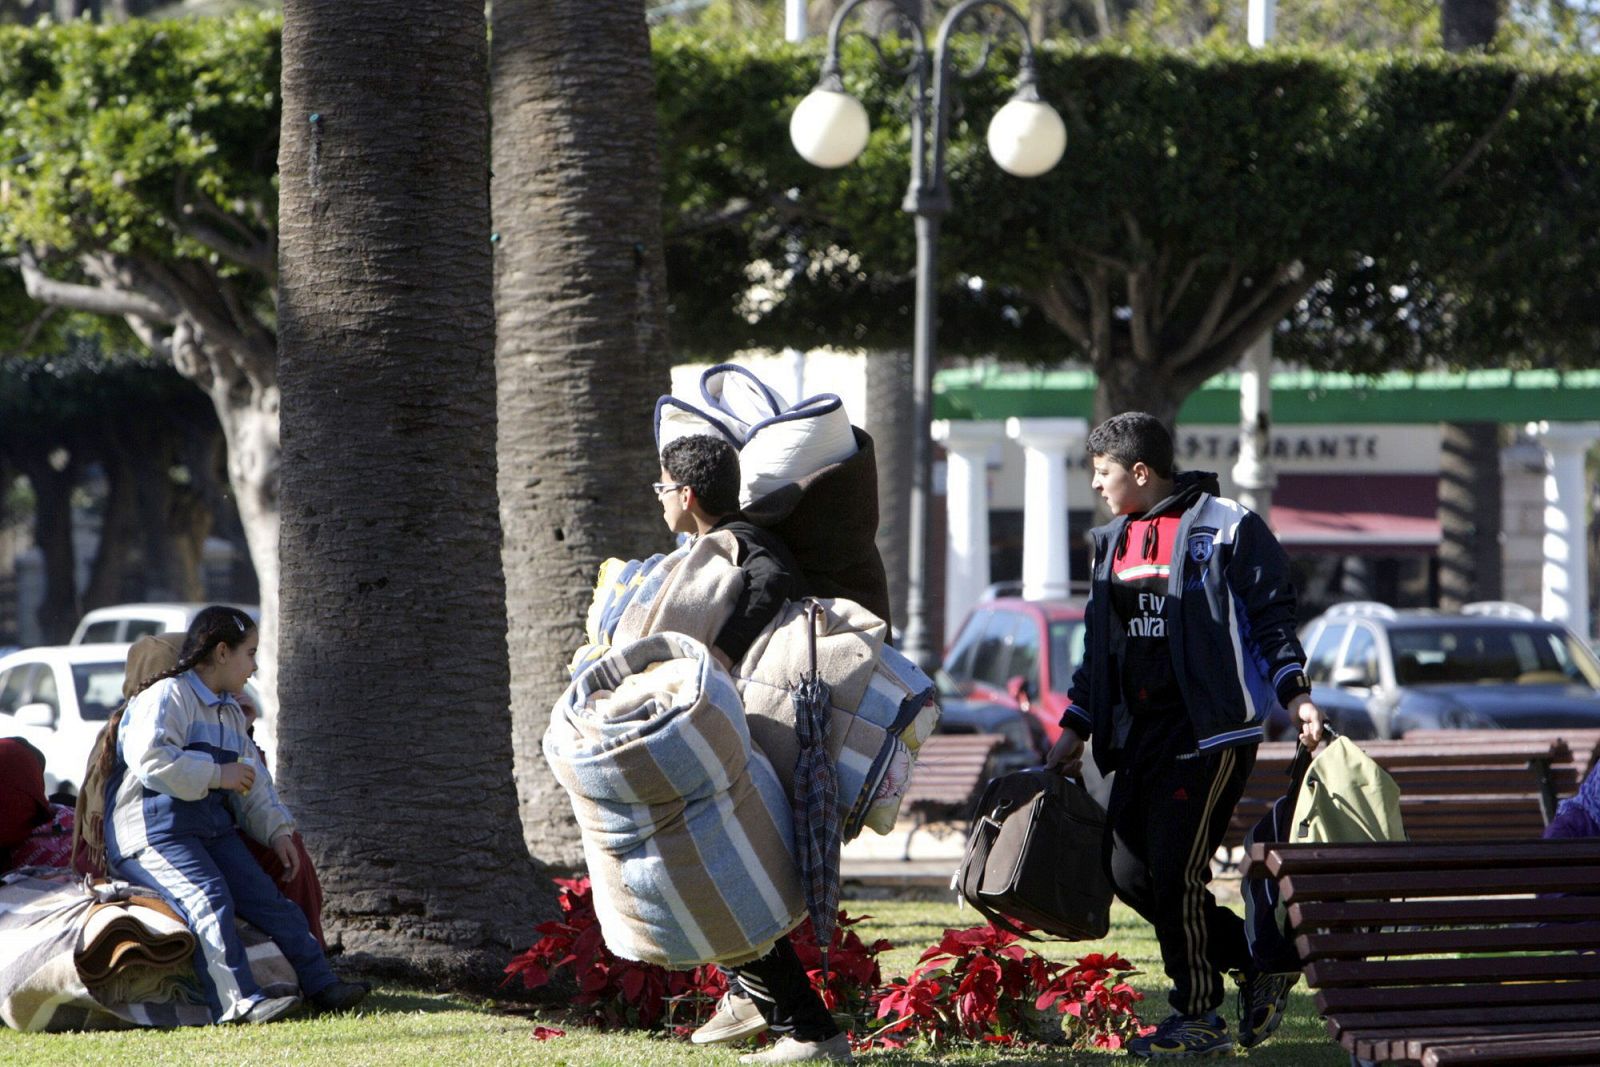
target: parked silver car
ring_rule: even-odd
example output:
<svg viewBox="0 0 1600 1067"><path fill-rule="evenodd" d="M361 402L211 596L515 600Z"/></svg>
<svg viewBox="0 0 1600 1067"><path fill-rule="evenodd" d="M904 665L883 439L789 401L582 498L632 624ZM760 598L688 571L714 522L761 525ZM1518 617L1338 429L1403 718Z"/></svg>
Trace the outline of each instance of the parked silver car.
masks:
<svg viewBox="0 0 1600 1067"><path fill-rule="evenodd" d="M1545 728L1600 727L1600 661L1584 642L1560 624L1541 619L1523 606L1494 601L1468 605L1457 615L1424 610L1397 610L1381 604L1362 602L1336 605L1307 625L1302 633L1314 699L1338 731L1352 738L1395 738L1418 728Z"/></svg>

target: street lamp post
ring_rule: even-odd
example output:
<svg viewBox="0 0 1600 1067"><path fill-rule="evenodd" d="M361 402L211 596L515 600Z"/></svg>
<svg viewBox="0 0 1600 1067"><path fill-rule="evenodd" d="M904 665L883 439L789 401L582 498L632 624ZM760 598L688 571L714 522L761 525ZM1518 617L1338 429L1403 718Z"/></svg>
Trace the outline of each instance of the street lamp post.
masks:
<svg viewBox="0 0 1600 1067"><path fill-rule="evenodd" d="M901 208L915 216L916 278L912 376L914 432L908 556L907 614L902 643L904 654L925 667L937 662L938 650L930 646L926 584L931 474L932 375L936 349L937 250L941 218L951 207L945 168L951 73L949 37L966 18L988 8L1016 26L1024 45L1013 98L991 119L987 137L990 153L1001 168L1020 177L1035 177L1054 167L1065 150L1066 129L1057 111L1039 98L1031 36L1025 19L1004 0L962 0L942 20L931 55L926 46L917 0L894 0L894 17L887 22L905 30L914 48L906 73L911 91L911 180ZM790 122L791 139L802 158L820 167L839 168L857 159L867 142L870 126L864 107L844 90L839 63L839 39L845 19L866 0L846 0L830 23L825 59L817 86L797 107ZM960 73L965 77L975 76L985 65L981 61L976 69ZM880 22L872 36L883 33L887 23Z"/></svg>

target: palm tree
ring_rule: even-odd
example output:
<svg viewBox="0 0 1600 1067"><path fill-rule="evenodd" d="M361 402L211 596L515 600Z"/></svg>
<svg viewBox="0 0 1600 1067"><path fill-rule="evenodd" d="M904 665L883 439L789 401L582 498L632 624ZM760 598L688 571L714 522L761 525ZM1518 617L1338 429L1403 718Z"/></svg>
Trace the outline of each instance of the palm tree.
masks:
<svg viewBox="0 0 1600 1067"><path fill-rule="evenodd" d="M664 273L660 216L661 191L651 58L642 0L495 0L492 50L496 267L499 488L508 610L513 728L521 806L529 849L543 860L569 867L581 862L567 800L550 775L539 748L550 710L566 683L565 663L583 639L583 624L598 565L606 556L635 557L666 547L666 534L648 485L658 473L653 442L652 403L670 387L664 326Z"/></svg>
<svg viewBox="0 0 1600 1067"><path fill-rule="evenodd" d="M512 772L504 607L495 488L492 272L488 188L487 29L481 0L291 0L285 5L281 174L280 330L283 446L280 777L324 877L330 927L359 965L488 988L537 921L553 912L551 886L537 877L519 833Z"/></svg>

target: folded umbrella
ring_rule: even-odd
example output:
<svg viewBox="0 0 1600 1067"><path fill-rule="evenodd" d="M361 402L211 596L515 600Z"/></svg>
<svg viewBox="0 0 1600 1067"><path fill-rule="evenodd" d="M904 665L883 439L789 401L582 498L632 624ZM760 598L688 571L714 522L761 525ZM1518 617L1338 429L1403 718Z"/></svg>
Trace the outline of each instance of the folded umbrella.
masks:
<svg viewBox="0 0 1600 1067"><path fill-rule="evenodd" d="M820 618L820 607L813 603L808 610L810 667L792 692L799 749L793 782L793 814L800 875L826 982L829 950L836 923L839 897L840 840L836 769L827 747L830 689L821 679L817 670L816 633Z"/></svg>

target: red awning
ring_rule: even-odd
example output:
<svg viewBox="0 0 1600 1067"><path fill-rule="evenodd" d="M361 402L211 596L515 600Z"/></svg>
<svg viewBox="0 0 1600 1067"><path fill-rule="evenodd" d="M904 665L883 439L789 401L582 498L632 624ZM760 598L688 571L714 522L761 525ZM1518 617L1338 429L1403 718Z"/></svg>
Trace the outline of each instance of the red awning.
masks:
<svg viewBox="0 0 1600 1067"><path fill-rule="evenodd" d="M1438 513L1438 476L1434 474L1390 474L1282 475L1272 497L1271 524L1285 547L1363 554L1401 555L1433 552L1442 540Z"/></svg>

